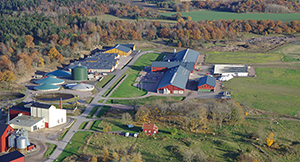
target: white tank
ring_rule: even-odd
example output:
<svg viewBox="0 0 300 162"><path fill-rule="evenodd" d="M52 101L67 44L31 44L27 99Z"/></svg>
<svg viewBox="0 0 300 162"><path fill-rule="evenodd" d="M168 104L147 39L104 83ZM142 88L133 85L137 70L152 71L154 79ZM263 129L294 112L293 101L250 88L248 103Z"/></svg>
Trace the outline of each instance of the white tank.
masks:
<svg viewBox="0 0 300 162"><path fill-rule="evenodd" d="M13 134L9 136L8 139L8 144L9 148L14 147L16 147L15 140L16 142L16 136Z"/></svg>
<svg viewBox="0 0 300 162"><path fill-rule="evenodd" d="M27 147L27 138L23 136L19 136L21 137L17 138L17 148L20 149L26 149Z"/></svg>

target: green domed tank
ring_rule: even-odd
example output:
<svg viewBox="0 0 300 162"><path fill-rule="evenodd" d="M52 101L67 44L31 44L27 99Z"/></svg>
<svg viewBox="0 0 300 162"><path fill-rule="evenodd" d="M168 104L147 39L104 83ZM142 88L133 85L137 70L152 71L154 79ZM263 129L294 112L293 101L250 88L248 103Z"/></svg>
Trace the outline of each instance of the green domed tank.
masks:
<svg viewBox="0 0 300 162"><path fill-rule="evenodd" d="M73 67L71 73L73 81L74 80L87 80L87 67L83 66L79 66L81 65Z"/></svg>

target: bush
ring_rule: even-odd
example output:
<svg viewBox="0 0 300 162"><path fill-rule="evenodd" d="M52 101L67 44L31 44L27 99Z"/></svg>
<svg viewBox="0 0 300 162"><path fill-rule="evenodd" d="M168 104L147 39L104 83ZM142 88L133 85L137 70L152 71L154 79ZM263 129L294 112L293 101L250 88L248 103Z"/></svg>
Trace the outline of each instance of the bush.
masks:
<svg viewBox="0 0 300 162"><path fill-rule="evenodd" d="M173 127L170 131L170 132L172 135L176 135L178 131L177 130L177 129Z"/></svg>

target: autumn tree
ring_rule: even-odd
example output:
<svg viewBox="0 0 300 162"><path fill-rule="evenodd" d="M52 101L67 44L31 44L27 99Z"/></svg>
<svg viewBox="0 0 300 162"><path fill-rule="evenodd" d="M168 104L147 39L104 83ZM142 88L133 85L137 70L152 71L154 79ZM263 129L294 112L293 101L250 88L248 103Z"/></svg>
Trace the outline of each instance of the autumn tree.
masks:
<svg viewBox="0 0 300 162"><path fill-rule="evenodd" d="M15 66L11 61L9 57L10 56L4 55L2 55L0 59L0 66L5 69L12 71L14 71L15 67Z"/></svg>
<svg viewBox="0 0 300 162"><path fill-rule="evenodd" d="M25 43L25 47L28 48L34 48L34 43L33 42L34 38L32 36L28 35L25 37L26 42Z"/></svg>
<svg viewBox="0 0 300 162"><path fill-rule="evenodd" d="M97 162L97 157L93 156L91 160L91 162Z"/></svg>
<svg viewBox="0 0 300 162"><path fill-rule="evenodd" d="M252 29L250 25L248 24L250 23L245 23L244 26L245 31L250 32Z"/></svg>
<svg viewBox="0 0 300 162"><path fill-rule="evenodd" d="M49 50L48 55L48 57L49 55L51 59L55 59L60 61L61 62L62 62L64 58L63 57L57 50L54 46Z"/></svg>
<svg viewBox="0 0 300 162"><path fill-rule="evenodd" d="M128 113L123 113L122 116L122 120L123 124L127 125L131 123L132 122L132 118L130 114Z"/></svg>
<svg viewBox="0 0 300 162"><path fill-rule="evenodd" d="M148 30L147 35L150 39L153 39L155 33L151 30Z"/></svg>
<svg viewBox="0 0 300 162"><path fill-rule="evenodd" d="M8 70L7 70L3 72L3 81L10 83L11 83L16 79L16 75L14 75L12 71Z"/></svg>
<svg viewBox="0 0 300 162"><path fill-rule="evenodd" d="M274 142L274 134L272 132L266 137L266 142L268 147L269 146L270 147Z"/></svg>
<svg viewBox="0 0 300 162"><path fill-rule="evenodd" d="M103 159L101 160L105 162L109 160L109 153L107 147L103 147L103 156L102 154L103 158Z"/></svg>
<svg viewBox="0 0 300 162"><path fill-rule="evenodd" d="M43 68L45 63L44 59L41 57L39 57L39 59L38 63L39 67L42 67Z"/></svg>
<svg viewBox="0 0 300 162"><path fill-rule="evenodd" d="M141 106L138 110L136 114L135 115L135 119L138 121L145 121L148 117L150 114L150 112L148 108L144 106Z"/></svg>

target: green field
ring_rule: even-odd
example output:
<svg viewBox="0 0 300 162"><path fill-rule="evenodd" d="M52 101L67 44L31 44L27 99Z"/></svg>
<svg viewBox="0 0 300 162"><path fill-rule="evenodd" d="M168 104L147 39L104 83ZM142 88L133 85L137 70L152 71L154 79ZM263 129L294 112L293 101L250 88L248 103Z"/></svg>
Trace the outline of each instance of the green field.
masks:
<svg viewBox="0 0 300 162"><path fill-rule="evenodd" d="M148 102L150 105L151 103L151 101L160 100L158 99L164 100L168 97L160 96L149 96L151 97L147 97L138 99L125 99L127 100L119 99L111 99L107 100L106 104L116 104L131 105L134 101L136 104L137 105L143 105ZM177 97L169 97L172 99L176 101L181 101L185 99L185 97L180 97L181 96Z"/></svg>
<svg viewBox="0 0 300 162"><path fill-rule="evenodd" d="M272 51L272 53L276 53L281 54L284 56L283 59L284 62L299 62L300 60L300 45L296 44L288 44L283 46L282 46Z"/></svg>
<svg viewBox="0 0 300 162"><path fill-rule="evenodd" d="M106 92L101 96L106 97L107 97L116 86L127 76L125 74L121 76L112 86L108 88Z"/></svg>
<svg viewBox="0 0 300 162"><path fill-rule="evenodd" d="M112 131L116 131L125 130L129 128L126 125L122 124L120 120L118 119L109 119L107 120L96 120L92 125L90 129L90 130L97 131L102 131L105 124L105 123L109 123L111 125Z"/></svg>
<svg viewBox="0 0 300 162"><path fill-rule="evenodd" d="M91 111L87 117L85 118L92 118L97 111L100 106L95 106Z"/></svg>
<svg viewBox="0 0 300 162"><path fill-rule="evenodd" d="M82 123L81 123L80 127L77 129L85 129L85 128L89 122L90 121L86 121Z"/></svg>
<svg viewBox="0 0 300 162"><path fill-rule="evenodd" d="M44 155L44 158L46 158L50 157L52 153L53 153L57 146L57 145L49 143L45 143L48 145L48 148Z"/></svg>
<svg viewBox="0 0 300 162"><path fill-rule="evenodd" d="M72 143L67 145L61 154L58 158L58 159L56 160L61 161L67 157L75 154L75 155L79 156L82 153L84 145L86 145L86 137L91 134L93 133L91 132L77 131L70 141Z"/></svg>
<svg viewBox="0 0 300 162"><path fill-rule="evenodd" d="M128 74L127 78L122 82L116 90L112 93L110 97L113 98L127 98L141 96L145 95L147 92L138 88L132 85L134 84L139 72L146 66L147 66L151 65L152 61L158 61L162 60L164 55L162 54L153 53L149 53L144 55L143 55L127 70L126 74Z"/></svg>
<svg viewBox="0 0 300 162"><path fill-rule="evenodd" d="M133 22L137 21L135 19L125 18L120 18L112 15L106 14L98 16L88 16L91 18L95 18L95 17L103 21L112 21L110 20L116 21L121 20L126 21ZM144 18L140 18L139 20L157 21L162 22L172 23L176 23L176 21L170 20L153 19Z"/></svg>
<svg viewBox="0 0 300 162"><path fill-rule="evenodd" d="M96 116L97 118L101 118L101 116L111 107L109 106L104 105Z"/></svg>
<svg viewBox="0 0 300 162"><path fill-rule="evenodd" d="M257 77L249 78L251 77L243 78L235 78L229 81L224 83L225 87L232 92L232 98L238 102L242 104L248 105L254 108L267 111L271 111L283 114L286 114L294 116L298 110L299 112L300 110L300 70L287 69L265 68L258 68L254 71L256 71Z"/></svg>
<svg viewBox="0 0 300 162"><path fill-rule="evenodd" d="M170 161L183 161L183 154L187 149L191 149L196 151L198 149L202 150L206 156L207 161L237 161L237 157L241 154L245 154L254 158L259 161L272 161L252 145L244 140L251 140L255 145L259 145L259 141L248 137L252 134L250 133L257 132L260 128L265 135L265 136L272 132L275 134L275 144L280 149L271 149L267 147L264 140L261 148L274 159L277 161L300 161L300 146L298 141L300 140L300 122L292 121L274 120L279 123L272 126L272 131L270 128L270 120L266 119L245 119L244 123L235 127L231 125L227 125L220 129L212 129L209 131L215 133L200 134L189 133L182 130L179 130L177 135L172 136L169 132L170 127L164 127L162 123L156 123L162 133L158 134L155 139L151 138L130 138L122 136L110 135L99 133L94 133L87 144L85 138L91 132L77 132L72 139L72 144L68 144L65 150L59 158L59 161L67 155L80 155L84 154L92 156L97 154L101 158L103 147L107 147L111 156L113 151L123 149L127 151L135 144L132 151L136 152L140 151L144 161L155 161L159 162ZM102 123L97 121L97 125ZM100 128L95 130L101 130Z"/></svg>
<svg viewBox="0 0 300 162"><path fill-rule="evenodd" d="M240 63L244 64L255 63L262 63L277 62L281 60L282 59L282 55L280 54L272 54L256 53L236 52L208 52L206 53L205 62L208 63Z"/></svg>
<svg viewBox="0 0 300 162"><path fill-rule="evenodd" d="M116 75L108 75L106 76L100 81L95 85L99 88L102 88L108 84L115 76Z"/></svg>
<svg viewBox="0 0 300 162"><path fill-rule="evenodd" d="M295 20L300 20L300 13L281 13L283 14L277 13L237 13L229 12L211 11L197 11L193 12L179 12L181 15L187 17L187 16L191 16L193 21L210 20L216 20L223 19L227 20L229 19L234 20L232 19L245 20L249 19L260 20L266 20L270 19L276 21L276 20L287 21L287 22ZM159 13L162 15L170 16L177 13L173 12L170 12L172 13Z"/></svg>

